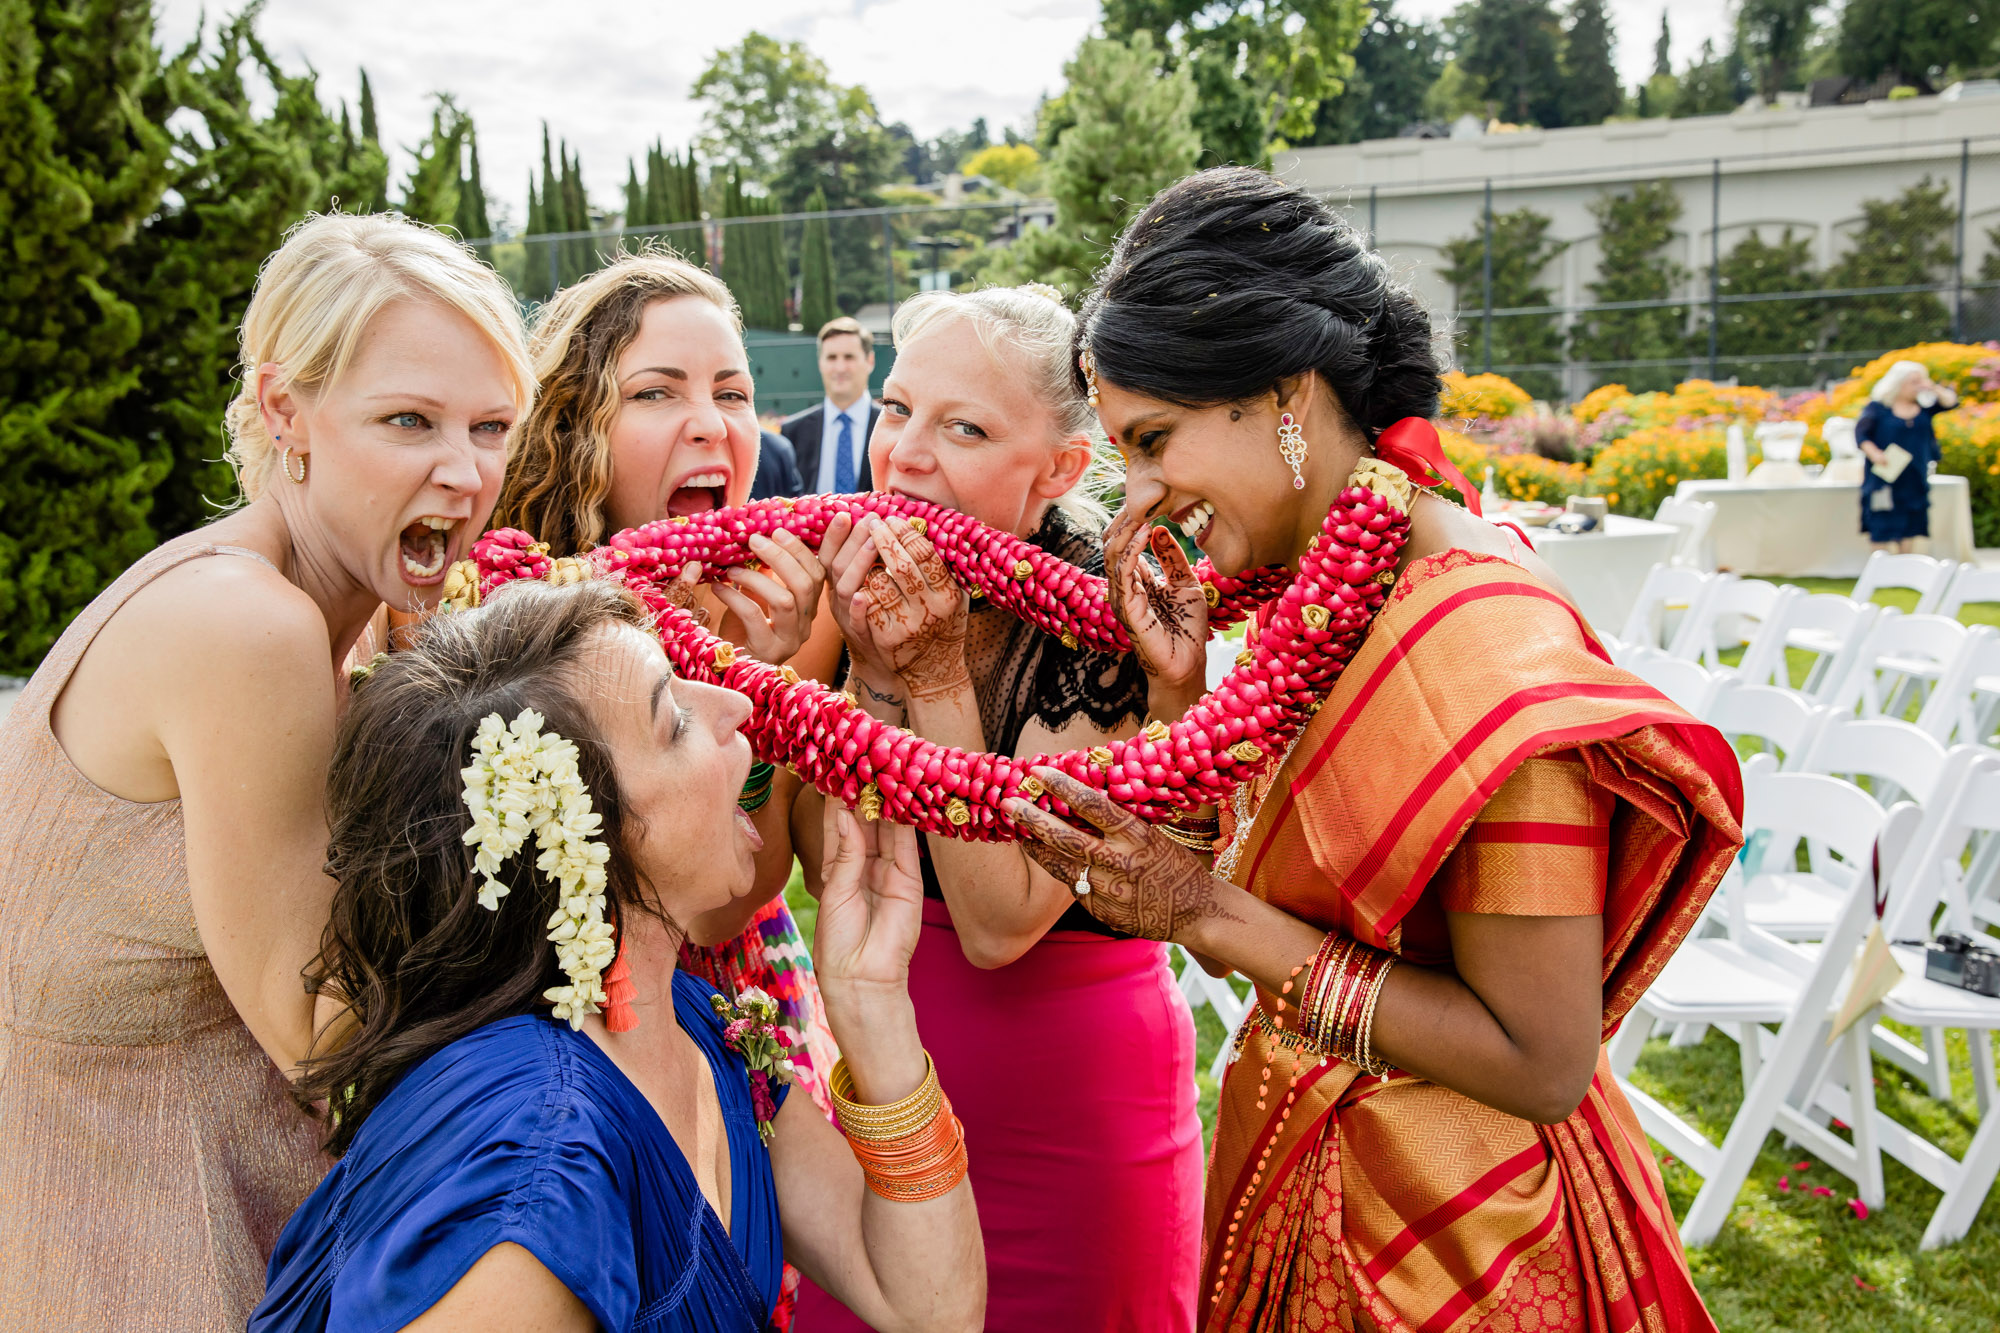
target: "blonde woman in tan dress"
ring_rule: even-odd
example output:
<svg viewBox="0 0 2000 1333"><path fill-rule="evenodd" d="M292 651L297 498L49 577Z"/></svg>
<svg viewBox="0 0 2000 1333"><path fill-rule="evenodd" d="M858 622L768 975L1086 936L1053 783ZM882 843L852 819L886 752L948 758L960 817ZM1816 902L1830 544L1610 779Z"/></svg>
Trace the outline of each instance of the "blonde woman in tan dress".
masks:
<svg viewBox="0 0 2000 1333"><path fill-rule="evenodd" d="M46 658L0 729L0 1054L0 1329L239 1330L263 1291L266 1262L281 1225L325 1170L314 1125L292 1099L287 1079L313 1042L316 1013L300 972L319 947L330 903L322 790L345 683L337 670L379 608L434 605L446 571L481 530L499 491L510 433L533 392L516 303L496 275L439 232L394 218L325 216L302 224L266 266L244 321L239 396L228 411L231 452L248 504L142 558L83 611Z"/></svg>

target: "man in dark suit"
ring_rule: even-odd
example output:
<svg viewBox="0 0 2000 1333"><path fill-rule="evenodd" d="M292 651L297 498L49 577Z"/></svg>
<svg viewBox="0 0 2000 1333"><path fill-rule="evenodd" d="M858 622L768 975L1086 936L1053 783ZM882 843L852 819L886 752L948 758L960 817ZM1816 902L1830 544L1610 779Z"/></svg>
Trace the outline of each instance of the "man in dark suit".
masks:
<svg viewBox="0 0 2000 1333"><path fill-rule="evenodd" d="M875 363L872 334L852 318L842 317L828 322L818 333L819 367L826 396L821 404L786 419L780 428L794 450L804 493L850 493L869 489L872 481L866 447L881 409L869 399L868 387Z"/></svg>
<svg viewBox="0 0 2000 1333"><path fill-rule="evenodd" d="M756 500L778 497L797 497L803 493L803 486L793 446L782 434L763 429L760 433L760 448L757 469L750 498Z"/></svg>

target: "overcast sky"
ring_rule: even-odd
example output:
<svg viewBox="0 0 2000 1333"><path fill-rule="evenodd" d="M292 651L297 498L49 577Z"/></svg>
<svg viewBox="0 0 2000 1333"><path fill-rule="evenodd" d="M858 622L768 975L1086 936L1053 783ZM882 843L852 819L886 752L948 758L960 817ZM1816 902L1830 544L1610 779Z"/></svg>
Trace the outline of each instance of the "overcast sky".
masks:
<svg viewBox="0 0 2000 1333"><path fill-rule="evenodd" d="M367 67L398 186L409 159L395 148L414 143L427 131L431 93L451 90L476 119L487 188L517 225L523 220L528 170L539 161L540 121L580 150L592 197L612 204L625 178L625 161L658 136L672 147L694 136L699 114L690 87L711 54L754 29L807 43L840 82L867 86L887 122L904 121L922 138L985 116L996 135L1004 125L1028 128L1039 94L1062 87L1062 65L1097 20L1098 0L571 0L559 6L543 0L269 0L259 29L278 60L319 70L323 97L356 99L359 67ZM1650 71L1662 0L1611 0L1621 73L1629 85ZM1684 63L1706 38L1725 31L1725 0L1679 0L1673 7L1675 64ZM162 0L161 43L174 48L191 36L205 0ZM1457 0L1399 0L1398 13L1440 18ZM234 6L208 0L211 14Z"/></svg>

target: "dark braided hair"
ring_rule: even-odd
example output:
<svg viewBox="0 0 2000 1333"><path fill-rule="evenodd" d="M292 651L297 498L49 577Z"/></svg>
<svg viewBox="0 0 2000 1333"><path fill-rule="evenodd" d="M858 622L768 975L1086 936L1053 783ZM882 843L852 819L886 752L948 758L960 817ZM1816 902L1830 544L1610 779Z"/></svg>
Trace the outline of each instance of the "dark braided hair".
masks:
<svg viewBox="0 0 2000 1333"><path fill-rule="evenodd" d="M1336 212L1308 192L1260 170L1221 167L1191 175L1162 191L1125 230L1082 307L1077 349L1090 348L1099 377L1122 388L1190 408L1248 401L1293 376L1316 370L1370 442L1398 419L1436 416L1441 386L1429 318L1419 303Z"/></svg>

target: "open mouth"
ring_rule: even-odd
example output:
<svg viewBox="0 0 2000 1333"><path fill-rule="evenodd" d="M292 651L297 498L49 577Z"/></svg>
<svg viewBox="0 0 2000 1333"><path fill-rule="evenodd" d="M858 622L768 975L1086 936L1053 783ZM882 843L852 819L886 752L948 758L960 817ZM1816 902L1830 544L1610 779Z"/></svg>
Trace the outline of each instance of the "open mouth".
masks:
<svg viewBox="0 0 2000 1333"><path fill-rule="evenodd" d="M753 850L761 851L764 845L763 840L755 827L750 815L738 807L735 812L736 823Z"/></svg>
<svg viewBox="0 0 2000 1333"><path fill-rule="evenodd" d="M683 516L707 512L724 507L728 474L719 470L690 476L669 494L666 505L667 513L672 516Z"/></svg>
<svg viewBox="0 0 2000 1333"><path fill-rule="evenodd" d="M399 543L402 571L406 581L417 584L433 582L442 579L447 559L450 535L460 521L436 516L425 516L412 522L400 534Z"/></svg>
<svg viewBox="0 0 2000 1333"><path fill-rule="evenodd" d="M1215 513L1213 503L1203 500L1181 511L1171 518L1187 540L1198 545L1212 523Z"/></svg>

